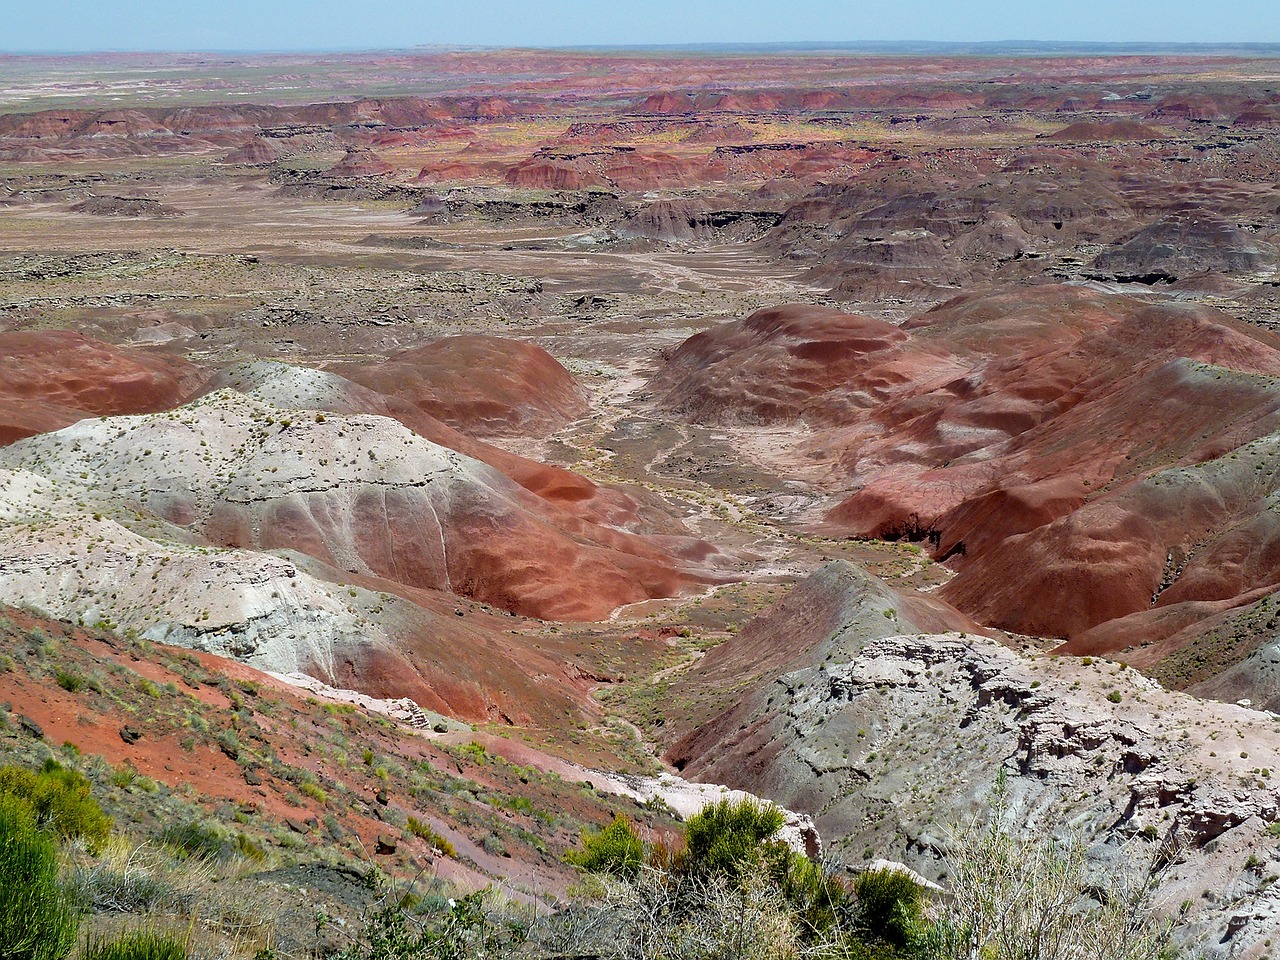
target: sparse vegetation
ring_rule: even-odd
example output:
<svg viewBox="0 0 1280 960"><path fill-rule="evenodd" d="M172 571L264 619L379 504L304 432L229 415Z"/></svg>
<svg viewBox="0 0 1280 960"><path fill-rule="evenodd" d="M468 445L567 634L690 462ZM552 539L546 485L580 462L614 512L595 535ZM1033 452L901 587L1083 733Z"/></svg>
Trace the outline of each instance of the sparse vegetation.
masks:
<svg viewBox="0 0 1280 960"><path fill-rule="evenodd" d="M223 860L230 856L234 848L234 841L222 828L194 821L168 826L159 835L159 840L185 857L212 860Z"/></svg>
<svg viewBox="0 0 1280 960"><path fill-rule="evenodd" d="M947 863L952 898L934 921L921 931L917 949L923 960L968 960L975 957L1033 957L1039 960L1069 960L1086 956L1100 960L1161 960L1169 947L1169 923L1157 918L1151 899L1156 859L1148 858L1142 866L1105 877L1101 883L1086 874L1083 839L1060 840L1044 835L1014 836L1003 827L1008 795L1002 780L985 823L977 820L956 831Z"/></svg>

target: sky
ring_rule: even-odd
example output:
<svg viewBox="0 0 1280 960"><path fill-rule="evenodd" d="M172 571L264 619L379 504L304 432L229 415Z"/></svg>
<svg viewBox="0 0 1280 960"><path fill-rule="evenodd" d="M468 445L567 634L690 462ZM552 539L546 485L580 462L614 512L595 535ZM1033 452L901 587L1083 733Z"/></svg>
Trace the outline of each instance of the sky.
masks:
<svg viewBox="0 0 1280 960"><path fill-rule="evenodd" d="M1280 43L1280 2L1274 0L846 0L494 0L44 0L0 0L0 52L142 51L285 51L397 49L426 45L545 46L920 40L961 42L1015 40L1114 42Z"/></svg>

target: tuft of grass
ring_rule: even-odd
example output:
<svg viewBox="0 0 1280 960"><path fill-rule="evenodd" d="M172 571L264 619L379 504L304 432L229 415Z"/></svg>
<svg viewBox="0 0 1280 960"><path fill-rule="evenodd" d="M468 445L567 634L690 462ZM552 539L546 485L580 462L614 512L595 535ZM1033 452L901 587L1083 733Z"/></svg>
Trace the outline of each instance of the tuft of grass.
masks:
<svg viewBox="0 0 1280 960"><path fill-rule="evenodd" d="M230 857L234 848L232 840L220 829L215 826L203 824L194 820L179 824L174 824L164 829L159 836L161 842L186 857L204 860L224 860Z"/></svg>
<svg viewBox="0 0 1280 960"><path fill-rule="evenodd" d="M314 782L306 781L299 786L299 791L303 794L321 804L327 803L328 797L324 789Z"/></svg>
<svg viewBox="0 0 1280 960"><path fill-rule="evenodd" d="M54 677L57 683L63 690L74 693L80 691L85 685L86 681L81 677L68 671L61 669L55 671Z"/></svg>
<svg viewBox="0 0 1280 960"><path fill-rule="evenodd" d="M166 849L149 844L136 845L122 837L113 836L100 855L92 857L74 857L68 880L80 901L94 911L138 914L164 909L187 910L211 880L212 868L204 861L182 859Z"/></svg>
<svg viewBox="0 0 1280 960"><path fill-rule="evenodd" d="M421 839L437 849L444 855L453 858L457 856L456 850L448 839L441 835L431 827L429 823L411 815L407 822L407 829L412 835Z"/></svg>
<svg viewBox="0 0 1280 960"><path fill-rule="evenodd" d="M188 946L184 939L152 931L135 931L110 940L96 939L87 944L83 954L83 960L185 960L188 956Z"/></svg>

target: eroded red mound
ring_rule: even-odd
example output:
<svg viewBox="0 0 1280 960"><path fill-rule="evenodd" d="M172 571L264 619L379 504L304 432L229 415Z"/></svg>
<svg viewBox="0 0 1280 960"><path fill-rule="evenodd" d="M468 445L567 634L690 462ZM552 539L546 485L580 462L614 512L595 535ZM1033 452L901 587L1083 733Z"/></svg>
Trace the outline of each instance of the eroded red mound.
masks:
<svg viewBox="0 0 1280 960"><path fill-rule="evenodd" d="M532 344L483 335L466 335L445 338L404 352L378 364L342 364L334 369L341 375L378 392L413 404L437 419L474 436L521 434L538 436L583 415L587 408L584 394L568 371L544 350Z"/></svg>
<svg viewBox="0 0 1280 960"><path fill-rule="evenodd" d="M69 331L0 333L0 443L9 443L26 436L58 429L89 416L153 412L173 407L192 392L204 377L198 368L183 359L110 345Z"/></svg>
<svg viewBox="0 0 1280 960"><path fill-rule="evenodd" d="M898 327L812 306L771 309L689 339L673 356L655 383L665 404L697 420L727 423L806 423L815 433L799 452L829 465L855 488L826 518L834 528L857 535L926 540L959 571L940 595L982 622L1029 634L1076 637L1121 617L1184 603L1251 599L1255 591L1280 583L1280 560L1268 546L1280 533L1267 506L1274 466L1262 449L1247 456L1242 445L1280 430L1280 339L1201 306L1158 306L1075 287L1044 286L955 299Z"/></svg>
<svg viewBox="0 0 1280 960"><path fill-rule="evenodd" d="M197 526L217 544L300 551L340 570L359 571L390 583L393 592L415 590L470 597L516 613L554 620L603 619L619 606L680 593L695 584L718 578L711 557L716 551L664 514L646 510L620 490L599 486L568 470L526 459L459 432L412 403L335 377L322 408L344 414L370 414L396 419L421 436L494 467L440 496L431 484L386 490L370 486L348 499L319 491L275 500L222 503ZM272 377L289 368L250 364L220 374L207 387L272 395ZM165 516L190 526L189 508L174 502Z"/></svg>
<svg viewBox="0 0 1280 960"><path fill-rule="evenodd" d="M267 165L279 160L282 155L280 147L272 141L262 137L256 137L244 145L233 150L223 158L223 162L233 164L256 165Z"/></svg>

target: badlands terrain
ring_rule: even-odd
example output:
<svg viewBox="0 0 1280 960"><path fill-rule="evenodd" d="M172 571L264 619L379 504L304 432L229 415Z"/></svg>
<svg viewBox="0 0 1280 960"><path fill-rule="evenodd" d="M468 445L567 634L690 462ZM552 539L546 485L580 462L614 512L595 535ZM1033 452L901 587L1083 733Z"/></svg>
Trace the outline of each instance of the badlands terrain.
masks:
<svg viewBox="0 0 1280 960"><path fill-rule="evenodd" d="M233 892L200 934L228 949L303 950L312 893L353 923L367 905L351 863L474 887L495 881L526 902L549 902L577 881L562 853L621 810L659 834L723 786L778 801L841 870L888 858L944 885L948 827L985 812L999 779L1008 784L1010 827L1084 837L1094 870L1160 862L1156 904L1187 951L1214 958L1270 958L1280 950L1280 95L1280 61L1255 53L937 55L469 51L360 57L7 58L0 61L0 670L6 758L76 757L117 819L143 831L182 817L229 823L270 868L235 880L255 912L232 923Z"/></svg>

